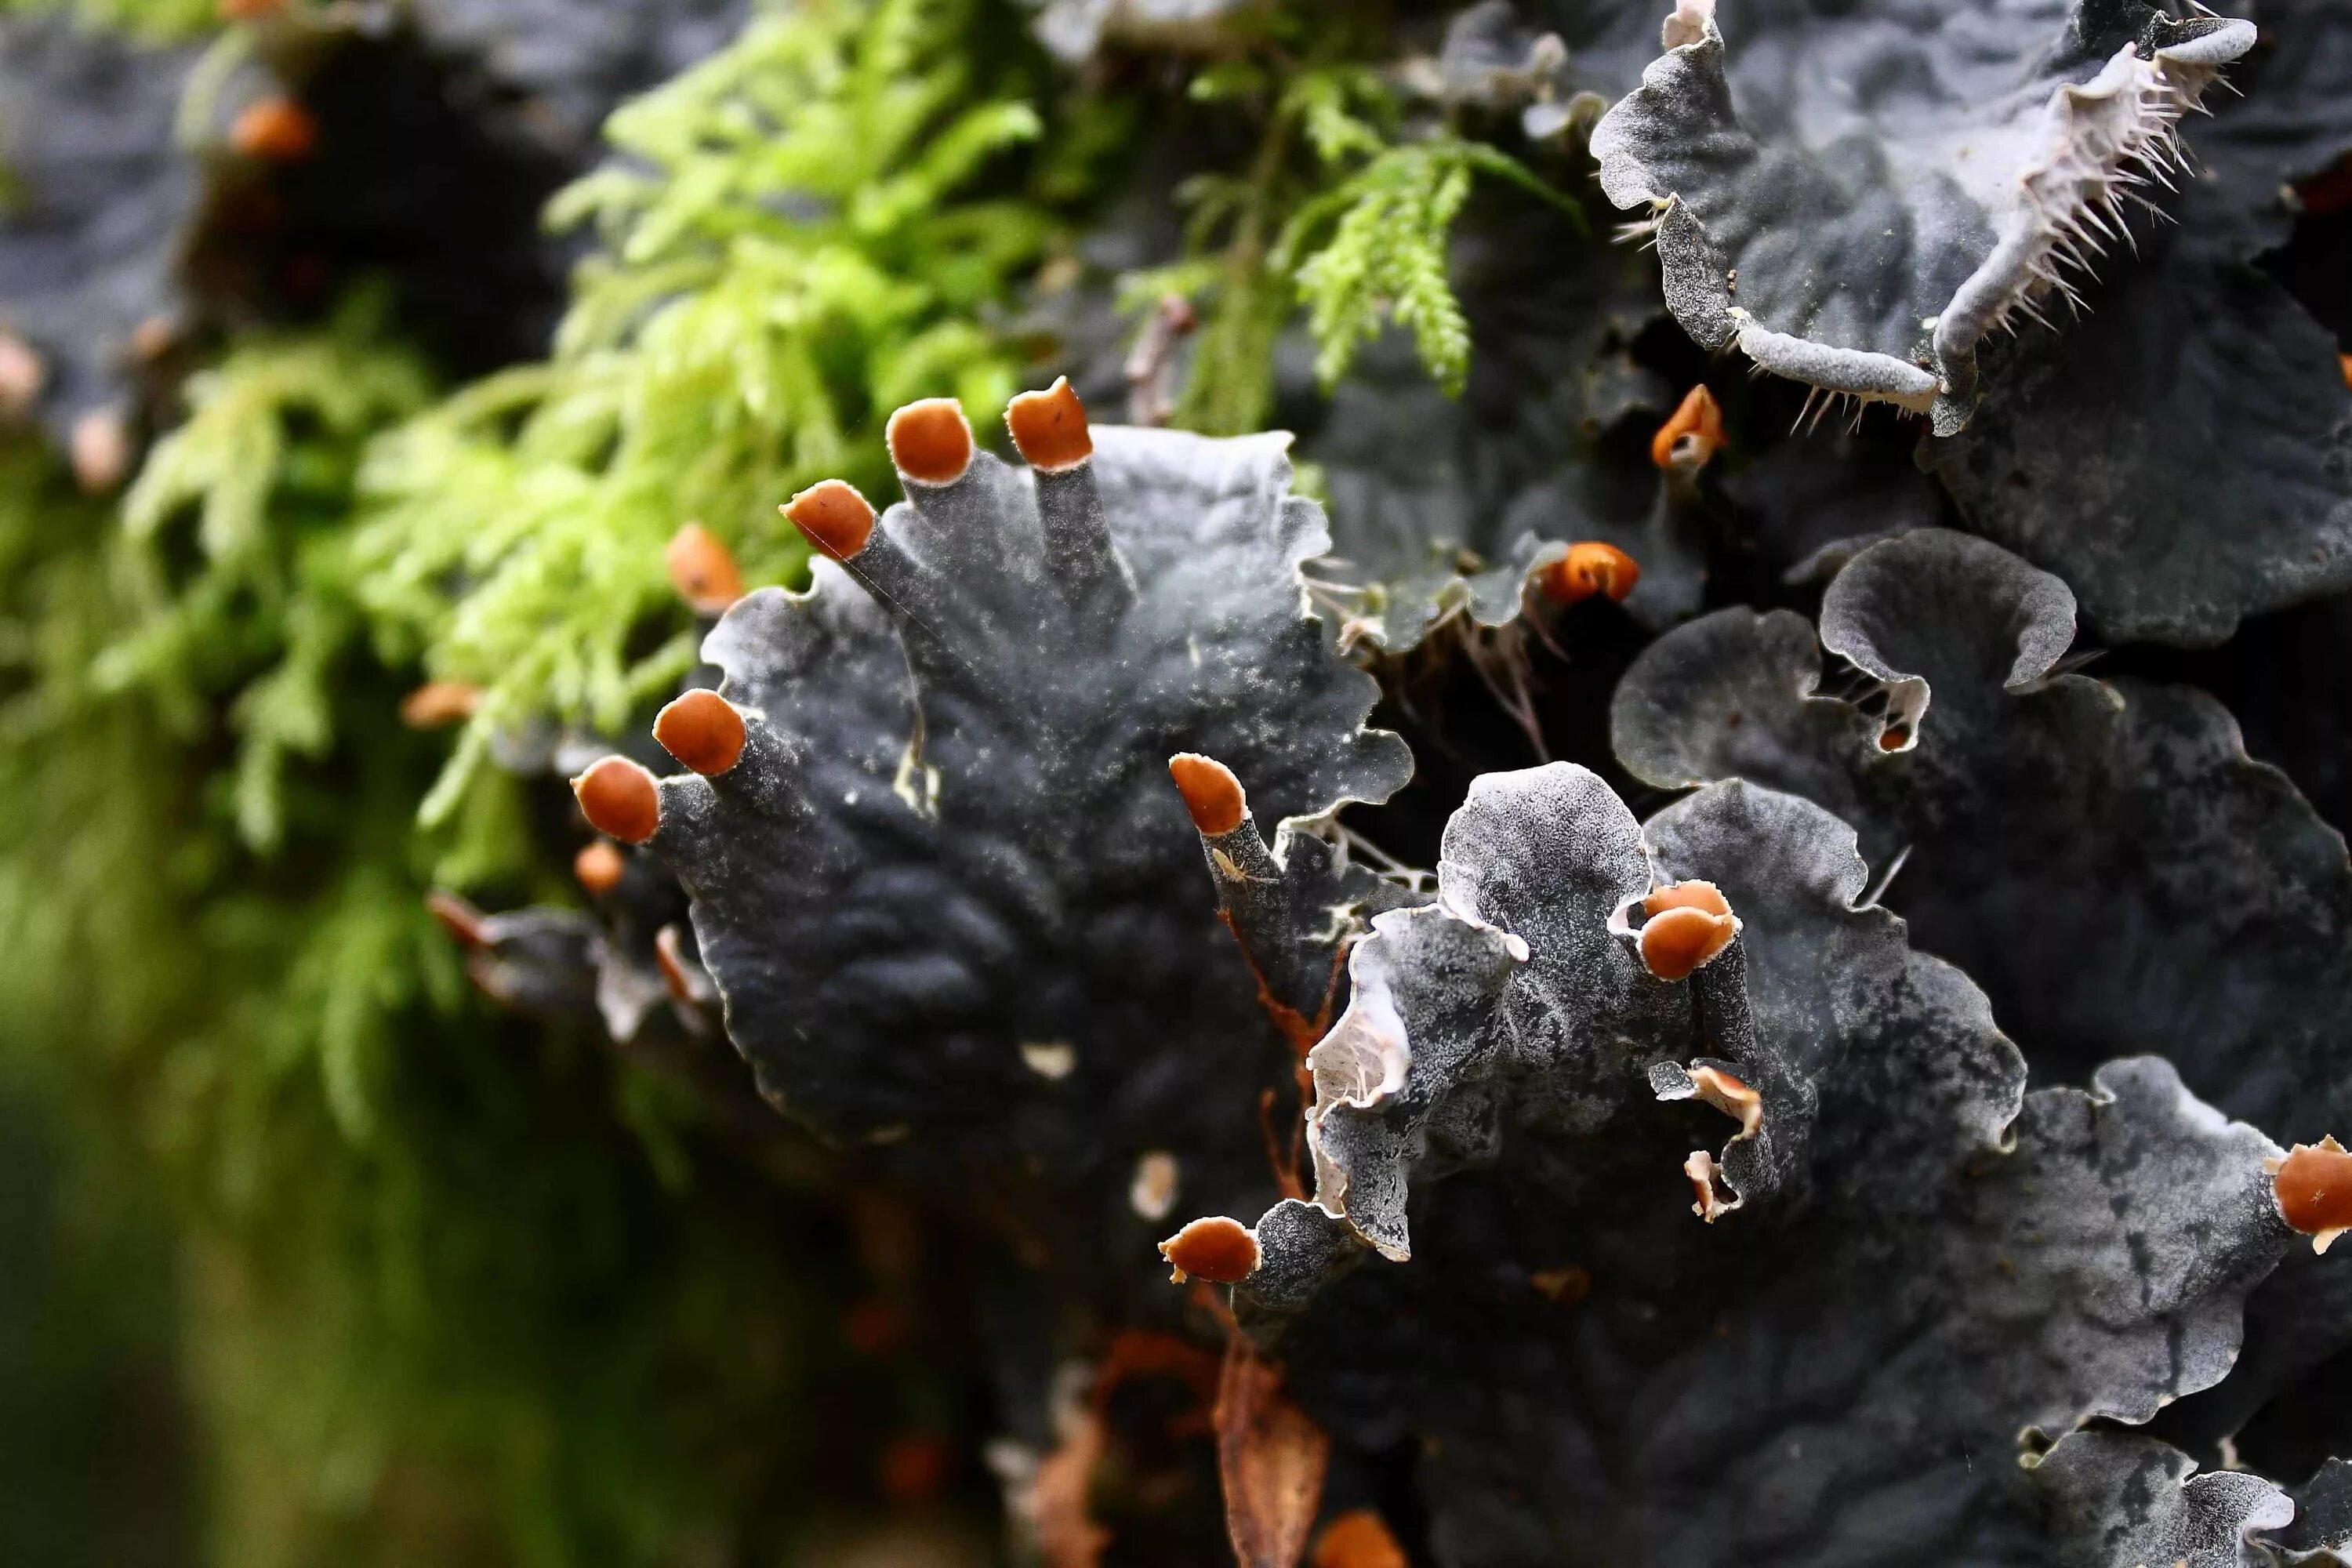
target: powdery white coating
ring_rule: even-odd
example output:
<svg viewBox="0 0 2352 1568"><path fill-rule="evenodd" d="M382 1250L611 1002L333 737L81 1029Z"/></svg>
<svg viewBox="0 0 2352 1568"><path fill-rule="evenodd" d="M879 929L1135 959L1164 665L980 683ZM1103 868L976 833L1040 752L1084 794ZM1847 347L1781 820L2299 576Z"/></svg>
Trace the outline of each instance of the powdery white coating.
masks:
<svg viewBox="0 0 2352 1568"><path fill-rule="evenodd" d="M1198 750L1231 765L1269 818L1320 816L1350 798L1383 798L1406 774L1402 742L1364 728L1375 688L1330 648L1328 629L1306 612L1298 566L1325 542L1320 511L1290 494L1283 437L1209 440L1181 433L1099 426L1090 463L1036 477L980 451L947 483L913 483L847 562L817 561L807 595L761 589L734 606L704 646L746 728L743 759L721 775L665 778L656 849L689 891L703 955L726 1002L728 1029L770 1095L832 1136L860 1139L905 1127L904 1158L965 1171L994 1161L1064 1177L1123 1150L1119 1170L1148 1147L1175 1155L1200 1202L1225 1205L1265 1180L1254 1122L1256 1087L1288 1076L1251 980L1198 879L1191 823L1166 769L1171 753ZM1043 1077L1023 1046L1066 1047Z"/></svg>
<svg viewBox="0 0 2352 1568"><path fill-rule="evenodd" d="M1822 641L1884 679L1934 693L1914 750L1888 758L1874 752L1875 719L1822 689L1822 654L1801 616L1721 611L1667 636L1637 660L1620 688L1613 714L1617 752L1638 776L1666 785L1735 775L1801 794L1852 820L1874 868L1899 868L1884 897L1927 946L1957 962L1983 986L2042 1079L2077 1079L2110 1052L2154 1050L2175 1061L2191 1090L2286 1141L2312 1142L2352 1121L2340 1021L2352 1007L2352 876L2340 837L2274 769L2248 759L2231 718L2200 691L2063 671L2074 605L2056 580L1982 542L1930 529L1862 551L1830 586ZM2187 1424L2222 1436L2352 1339L2352 1273L2305 1254L2260 1295L2245 1363Z"/></svg>
<svg viewBox="0 0 2352 1568"><path fill-rule="evenodd" d="M1907 946L1900 921L1863 900L1866 876L1850 830L1808 803L1735 781L1704 790L1640 828L1591 774L1563 764L1483 779L1446 835L1438 906L1381 916L1352 966L1375 1002L1339 1029L1350 1062L1370 1037L1409 1053L1402 1086L1323 1107L1325 1155L1345 1184L1344 1205L1280 1204L1259 1221L1263 1265L1235 1294L1244 1325L1277 1335L1296 1384L1347 1440L1417 1442L1437 1549L1444 1561L2095 1562L2101 1530L2192 1543L2159 1493L2108 1498L2072 1466L2028 1473L2012 1460L2021 1428L2063 1435L2093 1415L2135 1423L2229 1371L2244 1296L2294 1240L2268 1203L2269 1140L2195 1100L2159 1059L2109 1063L2091 1088L2022 1094L2023 1065L1964 974ZM1683 987L1642 977L1608 917L1650 884L1706 877L1744 921L1740 942ZM2231 1537L2276 1515L2264 1487L2227 1479L2189 1490ZM1725 1128L1724 1112L1655 1102L1702 1086L1738 1114L1722 1155L1685 1156L1692 1127ZM1537 1286L1566 1265L1592 1280L1570 1317ZM1738 953L1745 1010L1697 988ZM1409 1264L1351 1268L1368 1252L1400 1258L1408 1196L1414 1226ZM1695 1224L1685 1168L1706 1181ZM1627 1462L1591 1462L1604 1442Z"/></svg>
<svg viewBox="0 0 2352 1568"><path fill-rule="evenodd" d="M2189 1458L2157 1439L2135 1433L2093 1430L2067 1434L2035 1464L2035 1483L2053 1500L2055 1528L2063 1548L2053 1560L2059 1568L2110 1568L2138 1563L2235 1568L2264 1561L2253 1543L2256 1536L2289 1525L2296 1510L2287 1493L2258 1476L2224 1470L2200 1475Z"/></svg>
<svg viewBox="0 0 2352 1568"><path fill-rule="evenodd" d="M1871 9L1748 8L1758 71L1733 81L1712 7L1685 7L1667 24L1664 53L1593 131L1603 191L1620 206L1645 210L1654 226L1669 308L1703 345L1737 342L1760 366L1840 396L1932 414L1939 432L1965 426L1979 395L1976 346L1991 329L2045 315L2048 298L2074 298L2074 279L2123 235L2122 205L2178 166L2176 130L2224 66L2253 44L2252 24L2206 16L2182 22L2128 0L1979 9L1885 1Z"/></svg>

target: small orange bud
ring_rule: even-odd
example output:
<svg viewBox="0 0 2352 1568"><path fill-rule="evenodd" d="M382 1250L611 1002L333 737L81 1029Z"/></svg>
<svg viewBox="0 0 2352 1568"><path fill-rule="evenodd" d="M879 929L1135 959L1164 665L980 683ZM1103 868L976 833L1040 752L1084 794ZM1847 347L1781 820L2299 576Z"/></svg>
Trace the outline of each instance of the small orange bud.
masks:
<svg viewBox="0 0 2352 1568"><path fill-rule="evenodd" d="M1654 434L1650 455L1655 467L1694 470L1704 466L1725 441L1721 410L1710 390L1703 383L1693 385L1671 417Z"/></svg>
<svg viewBox="0 0 2352 1568"><path fill-rule="evenodd" d="M1086 412L1066 375L1045 391L1024 393L1013 398L1006 410L1006 422L1017 451L1034 468L1052 473L1074 468L1088 460L1093 449Z"/></svg>
<svg viewBox="0 0 2352 1568"><path fill-rule="evenodd" d="M2352 1227L2352 1156L2331 1135L2315 1145L2298 1144L2273 1168L2275 1202L2284 1222L2297 1232L2314 1237L2315 1250L2324 1251L2338 1234Z"/></svg>
<svg viewBox="0 0 2352 1568"><path fill-rule="evenodd" d="M1886 726L1877 737L1877 745L1881 751L1889 752L1900 751L1909 742L1910 734L1906 727L1898 724Z"/></svg>
<svg viewBox="0 0 2352 1568"><path fill-rule="evenodd" d="M131 352L141 360L151 363L162 360L178 343L179 327L171 316L159 313L145 318L134 328L131 341Z"/></svg>
<svg viewBox="0 0 2352 1568"><path fill-rule="evenodd" d="M17 337L0 331L0 416L15 417L28 410L37 399L47 382L47 368L37 353Z"/></svg>
<svg viewBox="0 0 2352 1568"><path fill-rule="evenodd" d="M819 551L836 560L849 560L864 549L872 533L877 513L856 489L839 479L827 479L798 493L780 510Z"/></svg>
<svg viewBox="0 0 2352 1568"><path fill-rule="evenodd" d="M1693 879L1676 883L1653 890L1643 900L1644 913L1654 916L1671 909L1697 909L1717 916L1730 916L1730 907L1717 887L1710 881Z"/></svg>
<svg viewBox="0 0 2352 1568"><path fill-rule="evenodd" d="M624 756L604 757L570 782L586 819L599 831L628 843L642 843L653 837L659 821L659 798L655 778L646 768Z"/></svg>
<svg viewBox="0 0 2352 1568"><path fill-rule="evenodd" d="M1262 1257L1255 1233L1234 1220L1221 1216L1197 1219L1187 1224L1175 1236L1159 1244L1159 1251L1171 1265L1171 1282L1182 1283L1193 1276L1218 1284L1236 1284L1257 1268Z"/></svg>
<svg viewBox="0 0 2352 1568"><path fill-rule="evenodd" d="M958 403L952 398L929 398L907 405L892 414L885 432L892 464L903 477L925 483L943 486L961 478L970 464L973 450L972 434Z"/></svg>
<svg viewBox="0 0 2352 1568"><path fill-rule="evenodd" d="M1640 929L1639 950L1643 967L1655 978L1668 982L1680 982L1723 951L1734 938L1738 927L1730 916L1691 906L1668 909L1646 921Z"/></svg>
<svg viewBox="0 0 2352 1568"><path fill-rule="evenodd" d="M478 710L482 694L480 687L457 680L432 680L408 692L400 704L400 715L404 725L416 729L440 728L465 721Z"/></svg>
<svg viewBox="0 0 2352 1568"><path fill-rule="evenodd" d="M688 522L675 533L666 548L666 565L672 586L698 615L719 615L744 595L742 582L735 562L726 546L700 523Z"/></svg>
<svg viewBox="0 0 2352 1568"><path fill-rule="evenodd" d="M2347 389L2352 389L2352 353L2339 353L2339 371Z"/></svg>
<svg viewBox="0 0 2352 1568"><path fill-rule="evenodd" d="M131 434L123 416L110 410L94 409L81 416L71 427L68 443L70 466L79 488L87 494L102 494L115 489L128 475L132 458Z"/></svg>
<svg viewBox="0 0 2352 1568"><path fill-rule="evenodd" d="M1231 833L1239 826L1245 814L1245 797L1234 775L1222 763L1200 753L1183 752L1170 758L1169 771L1198 833L1213 837Z"/></svg>
<svg viewBox="0 0 2352 1568"><path fill-rule="evenodd" d="M653 732L657 742L682 764L700 774L723 774L735 765L745 745L746 731L742 714L713 690L698 689L686 692L664 707L656 716Z"/></svg>
<svg viewBox="0 0 2352 1568"><path fill-rule="evenodd" d="M295 163L308 158L315 149L318 132L313 115L289 97L276 96L250 103L235 117L228 135L231 147L240 155L280 163Z"/></svg>
<svg viewBox="0 0 2352 1568"><path fill-rule="evenodd" d="M285 7L286 0L218 0L215 12L223 21L251 21L272 14Z"/></svg>
<svg viewBox="0 0 2352 1568"><path fill-rule="evenodd" d="M1370 1509L1358 1509L1339 1514L1328 1523L1315 1541L1310 1568L1408 1568L1408 1559L1380 1515Z"/></svg>
<svg viewBox="0 0 2352 1568"><path fill-rule="evenodd" d="M589 895L601 897L616 886L625 871L626 862L624 854L608 840L599 839L585 846L575 855L572 865L575 879Z"/></svg>
<svg viewBox="0 0 2352 1568"><path fill-rule="evenodd" d="M1640 568L1629 554L1603 542L1587 541L1570 544L1565 555L1543 567L1538 581L1542 593L1557 603L1573 604L1601 594L1622 602L1631 592L1640 577Z"/></svg>

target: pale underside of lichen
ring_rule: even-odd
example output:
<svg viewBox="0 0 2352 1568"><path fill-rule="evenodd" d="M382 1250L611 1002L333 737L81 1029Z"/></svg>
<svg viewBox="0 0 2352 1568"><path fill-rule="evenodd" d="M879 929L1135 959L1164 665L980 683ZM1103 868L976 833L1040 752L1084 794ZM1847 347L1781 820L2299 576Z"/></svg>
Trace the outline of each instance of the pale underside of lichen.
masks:
<svg viewBox="0 0 2352 1568"><path fill-rule="evenodd" d="M2255 36L2252 24L2214 18L2178 24L2158 15L2082 81L2030 79L1995 103L1928 106L1934 131L1879 123L1829 148L1792 147L1752 132L1738 115L1712 0L1689 0L1664 26L1665 54L1593 132L1603 191L1621 206L1641 209L1663 262L1667 304L1692 336L1711 349L1737 345L1760 370L1808 384L1828 403L1884 404L1931 416L1939 434L1965 426L1979 393L1975 350L1987 332L2028 320L2050 323L2056 302L2081 310L2081 285L2115 246L2131 247L2127 208L2162 212L2145 195L2186 168L2179 125ZM1946 274L1955 259L1971 264L1956 284Z"/></svg>

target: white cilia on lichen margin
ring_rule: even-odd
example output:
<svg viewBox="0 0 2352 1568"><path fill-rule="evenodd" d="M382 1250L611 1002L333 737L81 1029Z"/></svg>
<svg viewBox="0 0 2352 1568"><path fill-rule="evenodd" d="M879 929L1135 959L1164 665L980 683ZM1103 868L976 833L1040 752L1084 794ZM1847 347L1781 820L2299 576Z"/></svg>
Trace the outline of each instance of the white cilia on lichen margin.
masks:
<svg viewBox="0 0 2352 1568"><path fill-rule="evenodd" d="M2031 1L1990 18L1979 8L1877 0L1849 16L1753 16L1735 100L1713 0L1685 0L1663 29L1664 54L1596 128L1591 142L1605 194L1619 205L1650 211L1670 309L1694 338L1714 349L1736 342L1762 369L1811 384L1827 401L1888 402L1932 416L1939 434L1964 427L1979 395L1976 346L1993 328L2049 320L2055 301L2080 309L2076 278L2118 241L2129 245L2125 208L2182 167L2179 124L2255 36L2252 23L2204 16L2181 21L2134 0Z"/></svg>

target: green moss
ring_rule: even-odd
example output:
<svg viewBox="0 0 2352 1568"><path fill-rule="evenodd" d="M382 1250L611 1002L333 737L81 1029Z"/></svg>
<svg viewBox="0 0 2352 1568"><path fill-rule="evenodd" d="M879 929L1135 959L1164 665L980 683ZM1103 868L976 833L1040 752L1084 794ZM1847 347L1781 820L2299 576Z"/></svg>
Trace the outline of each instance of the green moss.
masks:
<svg viewBox="0 0 2352 1568"><path fill-rule="evenodd" d="M793 581L804 549L774 509L797 488L836 474L872 489L887 479L880 426L893 406L919 395L955 395L984 420L1017 388L1018 354L992 323L1045 245L1050 224L1008 151L1037 138L1042 121L1003 43L1023 38L1011 16L969 0L817 0L757 19L729 49L614 114L608 136L629 158L563 192L549 216L557 226L593 226L600 248L582 266L551 360L490 377L375 444L364 468L369 610L436 675L479 684L488 695L427 818L438 818L480 757L489 731L548 712L611 731L674 684L692 658L691 626L664 574L663 544L686 521L705 523L734 550L749 583ZM1047 161L1043 172L1066 184L1067 163Z"/></svg>
<svg viewBox="0 0 2352 1568"><path fill-rule="evenodd" d="M1133 310L1171 291L1196 301L1203 321L1176 419L1190 427L1229 434L1264 427L1273 407L1273 348L1302 304L1326 390L1345 374L1359 349L1393 321L1412 331L1423 363L1451 395L1465 384L1472 346L1465 319L1447 277L1447 245L1474 175L1499 179L1580 217L1581 208L1513 156L1405 99L1388 68L1393 36L1384 5L1364 3L1279 16L1255 51L1202 67L1189 85L1192 98L1258 121L1258 147L1245 170L1198 174L1177 193L1189 210L1184 261L1128 280L1122 301Z"/></svg>
<svg viewBox="0 0 2352 1568"><path fill-rule="evenodd" d="M203 37L219 26L217 0L0 0L0 15L35 15L68 11L88 26L119 32L152 43L173 43Z"/></svg>

